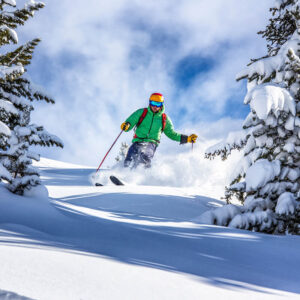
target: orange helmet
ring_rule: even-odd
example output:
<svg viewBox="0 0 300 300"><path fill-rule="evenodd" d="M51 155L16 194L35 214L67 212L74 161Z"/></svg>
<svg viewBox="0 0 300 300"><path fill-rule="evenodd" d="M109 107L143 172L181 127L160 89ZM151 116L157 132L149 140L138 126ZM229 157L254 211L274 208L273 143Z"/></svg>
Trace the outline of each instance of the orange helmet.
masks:
<svg viewBox="0 0 300 300"><path fill-rule="evenodd" d="M164 102L164 98L162 94L158 93L155 93L151 94L151 95L149 99L149 101L154 101L163 103Z"/></svg>

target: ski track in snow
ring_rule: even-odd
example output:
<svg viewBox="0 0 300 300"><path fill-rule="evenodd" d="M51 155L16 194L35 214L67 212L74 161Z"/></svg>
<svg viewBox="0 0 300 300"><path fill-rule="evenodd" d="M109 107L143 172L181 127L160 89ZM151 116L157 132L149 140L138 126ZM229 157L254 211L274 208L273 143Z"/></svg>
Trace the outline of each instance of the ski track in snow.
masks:
<svg viewBox="0 0 300 300"><path fill-rule="evenodd" d="M43 179L49 191L50 200L16 196L9 193L4 187L0 185L0 255L1 259L0 280L0 299L80 299L200 299L214 299L220 297L224 299L280 299L284 296L290 299L300 298L299 272L300 258L300 238L292 236L272 236L216 226L210 226L196 222L198 216L207 210L222 205L220 201L195 194L189 189L179 188L140 186L117 186L94 187L90 185L88 178L93 170L89 169L55 165L51 167L41 164Z"/></svg>

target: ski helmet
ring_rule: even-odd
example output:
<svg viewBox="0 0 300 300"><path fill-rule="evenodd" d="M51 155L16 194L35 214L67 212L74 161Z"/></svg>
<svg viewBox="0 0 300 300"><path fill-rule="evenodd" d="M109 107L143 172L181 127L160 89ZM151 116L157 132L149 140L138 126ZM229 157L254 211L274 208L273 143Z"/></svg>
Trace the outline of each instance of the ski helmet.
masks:
<svg viewBox="0 0 300 300"><path fill-rule="evenodd" d="M158 93L152 93L149 99L149 101L161 102L162 103L164 102L164 98L162 94Z"/></svg>

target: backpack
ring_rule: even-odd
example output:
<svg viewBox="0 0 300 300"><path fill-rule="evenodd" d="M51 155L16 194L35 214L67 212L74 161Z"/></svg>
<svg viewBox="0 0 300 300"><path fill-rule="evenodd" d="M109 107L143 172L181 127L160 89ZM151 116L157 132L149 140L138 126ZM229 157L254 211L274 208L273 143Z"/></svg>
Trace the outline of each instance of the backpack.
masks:
<svg viewBox="0 0 300 300"><path fill-rule="evenodd" d="M136 124L136 128L138 128L143 121L147 114L148 110L147 108L144 108L143 112L140 118L139 119L138 123ZM164 130L166 125L166 121L167 117L165 113L163 113L162 116L162 133Z"/></svg>
<svg viewBox="0 0 300 300"><path fill-rule="evenodd" d="M143 121L147 114L148 110L147 108L144 108L143 112L139 119L138 123L136 125L135 131L138 128ZM166 125L166 121L167 117L165 113L163 113L162 116L162 133L164 130ZM139 137L135 134L134 133L134 138L138 138Z"/></svg>

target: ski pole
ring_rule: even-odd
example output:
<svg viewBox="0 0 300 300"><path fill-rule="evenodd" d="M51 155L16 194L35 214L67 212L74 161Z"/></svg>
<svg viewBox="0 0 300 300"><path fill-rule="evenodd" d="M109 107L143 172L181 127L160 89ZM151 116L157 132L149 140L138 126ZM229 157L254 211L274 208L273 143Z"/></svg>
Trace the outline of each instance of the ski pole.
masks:
<svg viewBox="0 0 300 300"><path fill-rule="evenodd" d="M192 151L193 153L194 144L193 140L192 143Z"/></svg>
<svg viewBox="0 0 300 300"><path fill-rule="evenodd" d="M122 130L111 146L110 148L102 160L98 168L97 169L96 173L98 172L106 158L109 153L119 138L123 132L123 130Z"/></svg>

